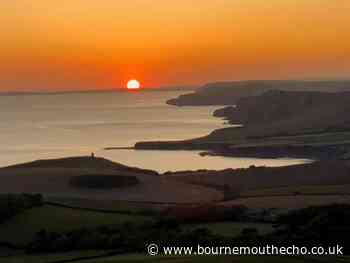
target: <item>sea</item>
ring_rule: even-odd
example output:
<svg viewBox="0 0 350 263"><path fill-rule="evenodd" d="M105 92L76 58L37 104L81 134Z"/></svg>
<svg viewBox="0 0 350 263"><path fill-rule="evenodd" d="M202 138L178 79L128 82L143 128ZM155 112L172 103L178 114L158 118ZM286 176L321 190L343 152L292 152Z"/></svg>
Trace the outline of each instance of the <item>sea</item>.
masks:
<svg viewBox="0 0 350 263"><path fill-rule="evenodd" d="M160 172L186 170L238 168L253 166L281 166L292 165L307 162L307 160L286 158L278 159L239 158L212 156L201 157L198 151L151 151L124 149L106 151L105 147L132 147L137 141L168 140L180 140L200 137L208 134L215 129L227 127L222 119L213 117L213 113L218 107L209 106L197 107L179 107L167 105L165 101L187 92L183 90L171 90L157 91L122 92L98 92L22 95L12 95L0 96L0 166L4 166L42 159L89 155L94 152L96 156L103 157L127 165L156 170Z"/></svg>

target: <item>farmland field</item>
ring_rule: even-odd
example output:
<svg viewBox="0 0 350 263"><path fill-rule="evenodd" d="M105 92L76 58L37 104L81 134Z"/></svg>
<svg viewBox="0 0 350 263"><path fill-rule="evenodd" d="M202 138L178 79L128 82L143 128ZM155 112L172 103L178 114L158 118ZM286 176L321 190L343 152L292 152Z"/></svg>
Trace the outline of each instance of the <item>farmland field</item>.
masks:
<svg viewBox="0 0 350 263"><path fill-rule="evenodd" d="M234 237L240 234L243 229L246 228L256 228L259 232L261 234L266 234L272 231L273 229L272 224L259 223L227 222L216 222L214 223L209 223L185 225L183 229L188 229L192 230L200 228L205 228L209 229L212 233L217 234L223 236Z"/></svg>
<svg viewBox="0 0 350 263"><path fill-rule="evenodd" d="M350 259L347 257L306 257L277 257L279 256L271 257L264 256L258 257L242 256L212 257L208 256L194 257L170 257L162 256L154 257L134 255L135 256L119 256L107 258L96 260L89 260L83 262L90 263L129 263L156 262L163 263L167 262L172 263L180 263L184 262L189 263L250 263L261 262L278 263L282 262L289 263L306 263L310 262L317 263L342 263L350 262Z"/></svg>
<svg viewBox="0 0 350 263"><path fill-rule="evenodd" d="M108 200L110 199L104 200L95 199L79 198L59 196L45 196L45 201L52 203L61 204L67 206L96 210L112 211L125 213L136 214L142 213L149 212L153 211L153 208L157 208L161 205L152 205L151 203L133 202L114 200Z"/></svg>
<svg viewBox="0 0 350 263"><path fill-rule="evenodd" d="M167 262L172 263L180 263L184 262L191 263L247 263L263 262L276 263L282 262L291 263L345 263L350 262L350 257L293 257L283 256L285 257L277 256L270 257L264 256L257 257L251 256L205 256L197 257L193 256L183 257L159 256L153 257L140 254L125 254L127 255L110 256L97 259L74 261L80 263L147 263L156 262L163 263ZM101 255L110 251L93 251L77 251L73 252L49 254L31 255L23 255L1 258L1 263L47 263L65 260L69 260L81 257L87 257Z"/></svg>
<svg viewBox="0 0 350 263"><path fill-rule="evenodd" d="M256 197L238 198L234 200L220 203L225 206L239 205L243 205L250 208L289 208L294 209L305 208L311 206L317 206L322 205L339 203L346 204L350 204L350 195L298 195L292 196L276 196Z"/></svg>
<svg viewBox="0 0 350 263"><path fill-rule="evenodd" d="M5 241L22 244L30 241L37 232L43 229L50 231L62 232L84 227L92 227L104 225L111 225L126 222L137 222L147 220L151 220L151 217L148 217L136 215L114 214L108 214L96 212L84 211L66 208L56 207L45 205L42 207L34 208L18 215L10 221L0 225L1 241Z"/></svg>
<svg viewBox="0 0 350 263"><path fill-rule="evenodd" d="M37 255L19 255L0 258L0 262L3 263L43 263L59 261L64 260L69 260L74 258L95 256L107 253L109 251L93 250L88 250L84 251L78 251L62 253L43 254Z"/></svg>
<svg viewBox="0 0 350 263"><path fill-rule="evenodd" d="M327 195L327 194L331 195L332 194L336 195L343 194L350 194L350 185L347 184L343 185L321 185L301 186L285 187L267 188L254 190L250 190L239 193L241 197L258 196L281 195L285 195L292 194L290 195L299 194L318 194L322 195L323 194Z"/></svg>

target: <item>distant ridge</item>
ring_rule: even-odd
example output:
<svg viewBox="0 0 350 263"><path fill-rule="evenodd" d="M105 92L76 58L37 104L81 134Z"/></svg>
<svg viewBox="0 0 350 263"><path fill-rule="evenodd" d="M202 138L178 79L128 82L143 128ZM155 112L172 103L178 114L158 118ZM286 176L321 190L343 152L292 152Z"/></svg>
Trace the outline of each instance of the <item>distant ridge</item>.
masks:
<svg viewBox="0 0 350 263"><path fill-rule="evenodd" d="M179 106L193 106L216 105L233 105L241 98L260 95L267 91L272 90L295 91L314 91L331 92L350 91L350 80L327 80L317 81L289 80L251 80L247 81L242 81L222 82L208 83L197 90L193 93L185 94L173 99L167 101L167 104Z"/></svg>
<svg viewBox="0 0 350 263"><path fill-rule="evenodd" d="M220 88L218 89L227 88L256 88L279 89L290 89L302 91L306 90L311 91L330 91L333 89L338 90L336 91L350 90L350 80L248 80L244 81L227 81L207 83L198 90L205 90L215 88Z"/></svg>
<svg viewBox="0 0 350 263"><path fill-rule="evenodd" d="M100 93L107 93L130 92L125 88L117 88L115 89L91 90L75 90L53 91L22 91L24 92L18 91L8 91L0 92L0 96L21 96L42 95L49 95L70 94L79 94ZM143 88L136 92L153 92L158 91L156 92L169 91L184 90L188 91L196 89L195 87L191 86L183 86L185 87L177 86L169 86L171 87L149 88Z"/></svg>

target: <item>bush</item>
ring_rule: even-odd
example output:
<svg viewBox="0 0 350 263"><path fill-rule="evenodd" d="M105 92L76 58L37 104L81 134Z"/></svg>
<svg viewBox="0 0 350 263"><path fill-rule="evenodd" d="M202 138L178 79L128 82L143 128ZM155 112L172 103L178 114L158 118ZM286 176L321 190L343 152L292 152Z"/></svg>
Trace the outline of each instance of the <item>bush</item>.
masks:
<svg viewBox="0 0 350 263"><path fill-rule="evenodd" d="M277 230L272 234L271 238L275 240L279 240L284 243L301 244L312 244L315 246L333 246L337 244L342 245L350 243L350 205L336 204L325 206L311 207L290 212L279 217L277 221Z"/></svg>

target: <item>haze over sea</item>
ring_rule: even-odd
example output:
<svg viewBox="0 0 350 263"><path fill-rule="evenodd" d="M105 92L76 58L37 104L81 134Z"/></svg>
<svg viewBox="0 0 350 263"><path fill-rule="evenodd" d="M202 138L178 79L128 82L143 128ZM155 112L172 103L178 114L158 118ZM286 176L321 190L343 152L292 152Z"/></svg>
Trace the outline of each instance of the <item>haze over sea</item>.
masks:
<svg viewBox="0 0 350 263"><path fill-rule="evenodd" d="M177 107L166 105L165 101L185 92L179 91L116 92L86 93L72 93L49 95L26 95L0 96L1 111L0 116L0 166L4 166L39 159L54 158L81 155L88 155L92 152L99 156L129 165L158 170L159 171L197 169L217 169L246 167L253 165L281 166L304 162L304 160L284 159L229 158L221 157L202 157L198 155L198 151L146 151L122 150L104 151L103 147L122 146L133 146L137 141L154 140L173 140L188 139L205 135L215 129L223 127L223 120L212 117L212 113L218 107Z"/></svg>

